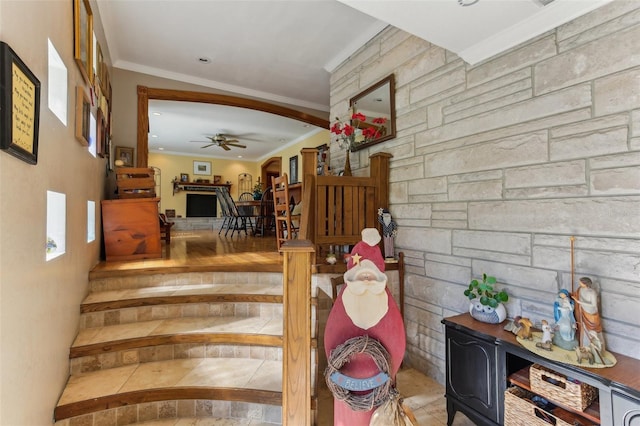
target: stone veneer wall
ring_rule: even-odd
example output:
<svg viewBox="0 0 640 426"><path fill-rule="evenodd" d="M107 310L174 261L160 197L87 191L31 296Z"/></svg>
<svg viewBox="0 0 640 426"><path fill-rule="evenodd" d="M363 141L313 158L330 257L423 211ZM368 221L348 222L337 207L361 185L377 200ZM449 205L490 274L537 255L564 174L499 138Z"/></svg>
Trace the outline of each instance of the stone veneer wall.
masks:
<svg viewBox="0 0 640 426"><path fill-rule="evenodd" d="M387 28L334 71L331 77L331 117L346 117L350 97L392 72L396 78L397 138L350 155L354 175L365 174L369 155L378 151L391 152L391 212L398 225L397 249L405 252L407 265L406 294L407 363L444 383L445 347L442 318L468 310L463 291L471 279L485 272L496 277L512 296L507 306L510 318L520 314L536 321L553 318L553 302L559 289L571 287L570 237L575 235L575 275L592 277L601 290L601 310L607 348L636 358L640 355L640 113L640 2L617 1L472 67L454 54L395 28ZM332 167L340 169L345 155L333 142L331 148Z"/></svg>

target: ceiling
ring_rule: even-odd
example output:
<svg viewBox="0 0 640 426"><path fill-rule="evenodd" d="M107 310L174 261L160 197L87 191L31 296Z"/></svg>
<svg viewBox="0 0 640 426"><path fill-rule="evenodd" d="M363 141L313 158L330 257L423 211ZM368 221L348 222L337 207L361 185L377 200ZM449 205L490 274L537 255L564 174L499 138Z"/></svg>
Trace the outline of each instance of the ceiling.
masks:
<svg viewBox="0 0 640 426"><path fill-rule="evenodd" d="M312 109L325 114L329 111L329 77L331 72L361 46L390 24L456 53L471 65L477 63L605 4L611 0L480 0L469 6L460 6L475 0L370 0L287 0L230 0L96 0L99 9L93 13L101 20L108 46L107 54L114 67L209 87L247 97L254 97L270 102L284 103L293 108ZM211 105L153 101L149 112L161 112L160 116L150 116L150 150L225 158L235 158L239 155L248 160L258 161L318 130L271 114ZM248 148L226 151L216 146L201 148L216 132L233 136Z"/></svg>

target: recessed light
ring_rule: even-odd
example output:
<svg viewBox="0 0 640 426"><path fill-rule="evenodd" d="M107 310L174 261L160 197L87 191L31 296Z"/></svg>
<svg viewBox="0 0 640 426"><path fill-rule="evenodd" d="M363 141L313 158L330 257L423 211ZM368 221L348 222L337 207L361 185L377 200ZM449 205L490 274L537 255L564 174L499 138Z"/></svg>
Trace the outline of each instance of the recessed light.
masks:
<svg viewBox="0 0 640 426"><path fill-rule="evenodd" d="M162 151L165 149L163 147L159 147L158 150Z"/></svg>
<svg viewBox="0 0 640 426"><path fill-rule="evenodd" d="M310 127L310 125L308 124L303 124L303 127L306 128Z"/></svg>
<svg viewBox="0 0 640 426"><path fill-rule="evenodd" d="M155 116L158 116L163 115L159 112L153 112L152 114Z"/></svg>
<svg viewBox="0 0 640 426"><path fill-rule="evenodd" d="M211 59L203 56L198 58L197 61L202 64L207 64L211 63Z"/></svg>
<svg viewBox="0 0 640 426"><path fill-rule="evenodd" d="M154 134L150 136L153 138L158 138L158 136Z"/></svg>
<svg viewBox="0 0 640 426"><path fill-rule="evenodd" d="M237 158L243 158L243 156L242 155L238 155Z"/></svg>

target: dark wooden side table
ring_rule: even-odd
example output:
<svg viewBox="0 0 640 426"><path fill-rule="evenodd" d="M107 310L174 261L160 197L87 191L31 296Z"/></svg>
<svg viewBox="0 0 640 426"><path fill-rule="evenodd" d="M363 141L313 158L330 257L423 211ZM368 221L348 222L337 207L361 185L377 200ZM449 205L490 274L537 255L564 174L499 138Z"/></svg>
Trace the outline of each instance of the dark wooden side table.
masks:
<svg viewBox="0 0 640 426"><path fill-rule="evenodd" d="M619 354L614 354L617 360L616 366L608 368L590 368L586 366L576 366L549 360L529 351L520 345L512 333L503 329L505 323L496 325L479 322L466 313L443 319L446 337L446 393L448 417L448 425L452 425L456 412L461 411L478 425L504 425L504 394L510 383L527 388L528 375L521 373L535 363L597 388L600 398L583 412L565 410L569 423L586 425L599 424L603 426L640 426L640 360Z"/></svg>

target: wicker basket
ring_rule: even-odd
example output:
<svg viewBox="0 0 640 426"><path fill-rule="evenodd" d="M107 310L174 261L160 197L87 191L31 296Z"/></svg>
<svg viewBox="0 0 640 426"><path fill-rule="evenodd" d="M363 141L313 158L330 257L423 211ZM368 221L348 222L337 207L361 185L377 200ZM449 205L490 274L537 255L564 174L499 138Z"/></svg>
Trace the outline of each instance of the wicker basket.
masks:
<svg viewBox="0 0 640 426"><path fill-rule="evenodd" d="M573 426L548 412L543 410L530 401L534 394L515 386L505 390L504 409L504 426L548 426L553 423L557 426Z"/></svg>
<svg viewBox="0 0 640 426"><path fill-rule="evenodd" d="M598 392L596 388L581 382L575 383L567 379L567 377L537 364L533 364L530 368L530 385L533 392L558 404L579 411L583 411L598 397Z"/></svg>

